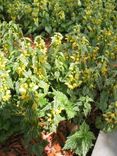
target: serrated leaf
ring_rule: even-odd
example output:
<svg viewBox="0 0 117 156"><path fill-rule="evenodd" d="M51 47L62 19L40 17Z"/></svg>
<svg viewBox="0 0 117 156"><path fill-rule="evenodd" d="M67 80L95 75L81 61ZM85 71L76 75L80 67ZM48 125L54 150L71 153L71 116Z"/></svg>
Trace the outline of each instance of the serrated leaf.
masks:
<svg viewBox="0 0 117 156"><path fill-rule="evenodd" d="M87 116L91 111L91 102L93 102L93 101L90 97L86 96L82 96L78 99L80 100L76 103L76 106L78 106L78 111L84 110L83 111L84 115Z"/></svg>
<svg viewBox="0 0 117 156"><path fill-rule="evenodd" d="M67 114L68 118L69 119L73 118L75 116L76 112L74 109L75 106L74 105L71 101L70 102L66 95L61 92L57 91L54 91L54 96L55 94L54 99L54 104L55 102L54 106L55 108L53 109L58 109L59 105L62 109L63 107L63 110L65 110Z"/></svg>
<svg viewBox="0 0 117 156"><path fill-rule="evenodd" d="M47 94L49 87L49 85L45 82L41 80L39 83L39 87L44 89L44 93Z"/></svg>
<svg viewBox="0 0 117 156"><path fill-rule="evenodd" d="M72 135L69 137L68 138L64 147L64 149L68 149L72 150L77 154L82 156L86 156L87 152L88 152L92 145L92 140L96 139L95 138L93 134L89 129L89 126L84 122L80 127L80 129Z"/></svg>
<svg viewBox="0 0 117 156"><path fill-rule="evenodd" d="M50 127L51 132L56 132L56 130L58 126L58 125L60 122L61 121L65 120L65 118L61 116L59 114L54 116L54 120L51 128Z"/></svg>
<svg viewBox="0 0 117 156"><path fill-rule="evenodd" d="M102 91L100 96L100 100L97 104L100 109L104 112L105 111L107 107L108 97L108 92L106 91Z"/></svg>

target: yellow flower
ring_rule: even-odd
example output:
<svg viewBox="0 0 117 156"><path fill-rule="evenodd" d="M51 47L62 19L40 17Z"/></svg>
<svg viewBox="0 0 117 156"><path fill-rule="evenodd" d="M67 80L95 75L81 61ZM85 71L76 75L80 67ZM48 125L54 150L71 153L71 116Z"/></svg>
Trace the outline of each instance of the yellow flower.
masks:
<svg viewBox="0 0 117 156"><path fill-rule="evenodd" d="M78 47L78 43L77 42L73 42L72 45L72 47L73 49Z"/></svg>
<svg viewBox="0 0 117 156"><path fill-rule="evenodd" d="M72 90L78 87L82 84L82 81L80 81L78 82L76 83L75 81L73 84L65 82L67 83L65 83L68 87L68 88Z"/></svg>
<svg viewBox="0 0 117 156"><path fill-rule="evenodd" d="M117 100L115 103L115 107L117 108Z"/></svg>
<svg viewBox="0 0 117 156"><path fill-rule="evenodd" d="M6 93L7 94L3 96L3 101L8 101L10 99L11 95L10 90L7 90Z"/></svg>
<svg viewBox="0 0 117 156"><path fill-rule="evenodd" d="M61 108L57 108L59 109L53 110L51 111L54 116L56 113L56 115L60 114L63 109Z"/></svg>
<svg viewBox="0 0 117 156"><path fill-rule="evenodd" d="M48 121L51 122L52 122L52 118L48 118Z"/></svg>
<svg viewBox="0 0 117 156"><path fill-rule="evenodd" d="M22 94L20 98L23 100L28 100L29 99L29 95L27 94L23 94L23 96Z"/></svg>
<svg viewBox="0 0 117 156"><path fill-rule="evenodd" d="M103 75L106 75L108 70L107 65L104 61L104 63L102 65L101 71Z"/></svg>
<svg viewBox="0 0 117 156"><path fill-rule="evenodd" d="M59 18L63 20L65 19L65 15L64 11L61 10L58 14Z"/></svg>
<svg viewBox="0 0 117 156"><path fill-rule="evenodd" d="M19 67L17 68L17 72L20 76L21 75L23 74L25 70L25 66L21 66L23 67Z"/></svg>
<svg viewBox="0 0 117 156"><path fill-rule="evenodd" d="M21 85L19 89L19 91L21 95L25 95L27 93L28 85L29 84L25 83Z"/></svg>
<svg viewBox="0 0 117 156"><path fill-rule="evenodd" d="M107 118L106 120L108 123L112 123L112 119Z"/></svg>
<svg viewBox="0 0 117 156"><path fill-rule="evenodd" d="M111 118L115 118L115 114L113 112L111 115Z"/></svg>
<svg viewBox="0 0 117 156"><path fill-rule="evenodd" d="M71 84L66 82L65 84L66 84L69 89L74 89L73 85L71 85Z"/></svg>
<svg viewBox="0 0 117 156"><path fill-rule="evenodd" d="M37 109L37 103L34 102L32 106L32 109L35 110Z"/></svg>
<svg viewBox="0 0 117 156"><path fill-rule="evenodd" d="M70 81L73 81L74 79L73 75L70 75L68 76Z"/></svg>

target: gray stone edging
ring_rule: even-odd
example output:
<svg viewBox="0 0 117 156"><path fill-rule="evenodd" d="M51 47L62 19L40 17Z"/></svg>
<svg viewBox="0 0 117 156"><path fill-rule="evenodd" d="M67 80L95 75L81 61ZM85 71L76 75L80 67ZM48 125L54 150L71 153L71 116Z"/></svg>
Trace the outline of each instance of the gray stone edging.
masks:
<svg viewBox="0 0 117 156"><path fill-rule="evenodd" d="M105 133L101 131L100 132L96 142L94 149L91 156L117 156L117 131L115 132L109 133Z"/></svg>

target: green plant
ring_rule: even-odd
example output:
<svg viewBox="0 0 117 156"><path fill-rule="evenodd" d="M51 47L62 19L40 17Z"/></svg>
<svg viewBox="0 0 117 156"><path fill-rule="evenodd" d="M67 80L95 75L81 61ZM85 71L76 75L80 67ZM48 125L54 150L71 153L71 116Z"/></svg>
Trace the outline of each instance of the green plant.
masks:
<svg viewBox="0 0 117 156"><path fill-rule="evenodd" d="M70 149L74 151L75 151L75 153L82 156L86 156L87 152L88 152L92 145L92 140L95 139L95 138L92 132L89 131L89 126L84 122L80 127L78 131L75 132L75 133L68 137L67 142L66 140L66 144L64 148L65 149Z"/></svg>

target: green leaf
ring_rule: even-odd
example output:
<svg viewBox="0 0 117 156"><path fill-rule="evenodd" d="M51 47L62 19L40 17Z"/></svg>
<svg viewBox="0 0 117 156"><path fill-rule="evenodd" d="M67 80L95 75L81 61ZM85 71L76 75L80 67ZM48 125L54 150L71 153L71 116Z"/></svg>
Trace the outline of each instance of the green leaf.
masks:
<svg viewBox="0 0 117 156"><path fill-rule="evenodd" d="M47 141L43 140L40 138L39 139L38 143L37 143L33 145L29 145L28 148L30 153L35 154L39 156L42 156L43 154L44 148L47 144Z"/></svg>
<svg viewBox="0 0 117 156"><path fill-rule="evenodd" d="M44 89L44 93L47 94L49 87L49 85L45 82L42 80L39 82L39 87L43 89Z"/></svg>
<svg viewBox="0 0 117 156"><path fill-rule="evenodd" d="M73 118L75 116L76 112L74 110L74 104L68 99L66 95L61 92L57 91L54 91L54 96L55 94L54 99L54 109L58 109L58 107L59 107L66 111L68 118L69 119Z"/></svg>
<svg viewBox="0 0 117 156"><path fill-rule="evenodd" d="M57 128L57 127L60 122L61 121L65 120L65 118L58 114L54 116L52 127L50 128L51 132L56 132Z"/></svg>
<svg viewBox="0 0 117 156"><path fill-rule="evenodd" d="M95 138L93 134L89 129L89 126L84 122L80 127L80 129L73 134L74 135L69 136L64 147L64 149L68 150L68 149L72 150L77 154L81 156L86 156L87 153L92 146L92 140L96 139Z"/></svg>
<svg viewBox="0 0 117 156"><path fill-rule="evenodd" d="M78 111L84 110L83 111L84 115L87 116L91 111L91 104L93 101L90 97L86 96L82 96L78 99L80 100L75 104L78 106Z"/></svg>
<svg viewBox="0 0 117 156"><path fill-rule="evenodd" d="M104 90L100 93L101 95L100 96L100 100L97 104L98 107L104 112L106 110L108 103L107 104L108 100L108 92Z"/></svg>
<svg viewBox="0 0 117 156"><path fill-rule="evenodd" d="M47 25L49 26L45 26L45 30L50 34L52 30L51 26Z"/></svg>

